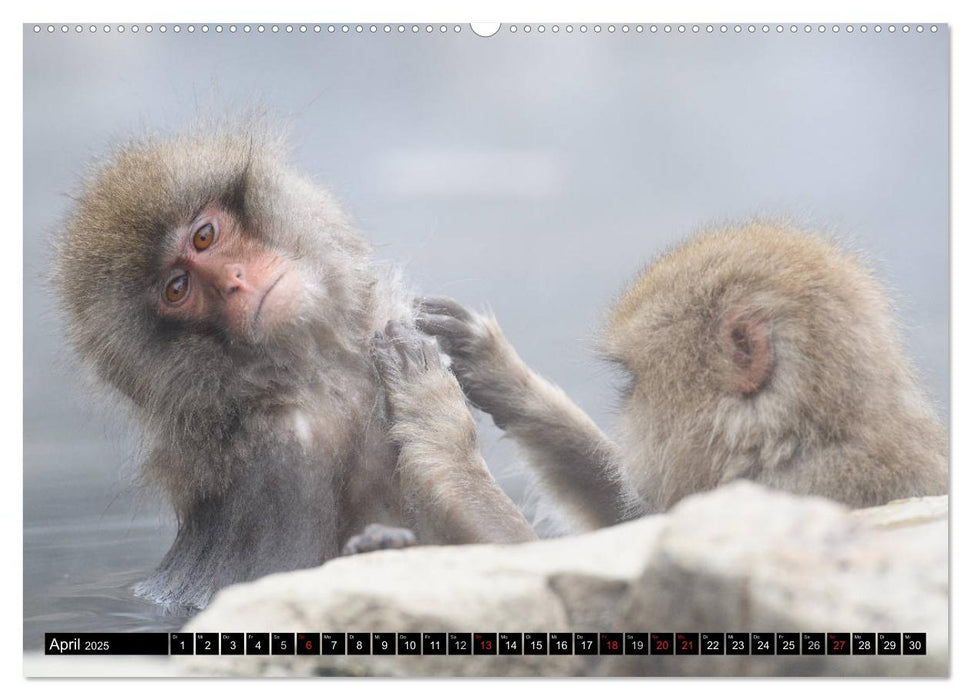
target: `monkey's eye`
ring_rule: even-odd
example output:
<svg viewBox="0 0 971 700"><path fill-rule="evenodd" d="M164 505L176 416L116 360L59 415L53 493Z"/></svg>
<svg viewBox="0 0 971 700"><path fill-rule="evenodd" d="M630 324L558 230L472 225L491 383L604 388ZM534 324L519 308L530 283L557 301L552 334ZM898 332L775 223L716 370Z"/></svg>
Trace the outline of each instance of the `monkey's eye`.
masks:
<svg viewBox="0 0 971 700"><path fill-rule="evenodd" d="M199 251L205 250L210 247L215 237L215 229L211 223L207 223L195 231L193 238L193 246Z"/></svg>
<svg viewBox="0 0 971 700"><path fill-rule="evenodd" d="M185 297L188 291L188 287L189 281L186 273L170 281L166 286L164 294L166 299L169 303L176 304L182 301Z"/></svg>

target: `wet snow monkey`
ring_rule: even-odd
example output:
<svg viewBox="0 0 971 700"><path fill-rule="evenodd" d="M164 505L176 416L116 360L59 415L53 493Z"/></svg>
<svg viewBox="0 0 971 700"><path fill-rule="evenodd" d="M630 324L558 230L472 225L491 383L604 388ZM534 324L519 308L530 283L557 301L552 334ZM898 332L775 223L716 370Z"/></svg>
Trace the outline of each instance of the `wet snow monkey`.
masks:
<svg viewBox="0 0 971 700"><path fill-rule="evenodd" d="M373 262L370 248L333 196L291 167L283 138L260 126L202 129L169 139L143 138L118 148L84 178L73 209L58 236L54 278L72 344L81 360L110 391L123 397L142 429L145 480L159 489L173 506L178 520L177 538L158 569L135 592L165 605L204 607L220 587L273 572L317 565L339 554L418 543L517 542L535 538L528 523L493 481L478 452L474 425L457 382L413 331L414 305L391 268ZM446 466L414 461L436 450L400 449L395 435L407 433L410 420L413 432L464 447L461 457ZM440 416L407 404L422 387L435 396L449 417L441 426L422 427ZM410 392L400 403L394 391L396 379L407 379ZM389 433L389 416L394 416L397 433Z"/></svg>

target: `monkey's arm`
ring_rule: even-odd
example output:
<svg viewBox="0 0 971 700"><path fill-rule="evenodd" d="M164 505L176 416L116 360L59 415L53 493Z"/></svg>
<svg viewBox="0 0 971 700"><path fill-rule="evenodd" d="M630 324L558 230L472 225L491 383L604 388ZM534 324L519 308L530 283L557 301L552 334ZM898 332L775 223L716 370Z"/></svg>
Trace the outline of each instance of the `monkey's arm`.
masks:
<svg viewBox="0 0 971 700"><path fill-rule="evenodd" d="M480 454L475 424L456 379L442 364L438 350L433 341L398 323L390 322L385 331L386 337L377 334L372 342L372 355L379 375L384 383L391 421L391 436L399 447L398 468L406 509L421 543L439 542L453 544L526 542L537 538L522 514L495 482Z"/></svg>
<svg viewBox="0 0 971 700"><path fill-rule="evenodd" d="M472 403L492 416L496 425L512 436L525 450L546 491L552 493L559 505L567 509L575 526L581 530L595 529L618 523L638 514L635 498L625 484L620 472L620 450L561 389L536 374L523 362L505 337L495 319L468 311L458 303L447 299L427 299L422 302L417 322L420 329L437 337L440 347L452 358L452 370Z"/></svg>

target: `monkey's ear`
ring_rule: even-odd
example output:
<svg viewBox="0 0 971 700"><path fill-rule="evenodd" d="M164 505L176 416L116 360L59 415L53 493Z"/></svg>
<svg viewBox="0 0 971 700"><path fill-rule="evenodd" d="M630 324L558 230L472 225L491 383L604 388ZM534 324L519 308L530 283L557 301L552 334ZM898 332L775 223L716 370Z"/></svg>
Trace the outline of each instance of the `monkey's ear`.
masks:
<svg viewBox="0 0 971 700"><path fill-rule="evenodd" d="M729 359L728 365L730 369L729 386L739 393L746 395L753 394L763 387L772 372L773 358L770 322L757 313L743 311L730 314L722 326L721 335L721 344Z"/></svg>

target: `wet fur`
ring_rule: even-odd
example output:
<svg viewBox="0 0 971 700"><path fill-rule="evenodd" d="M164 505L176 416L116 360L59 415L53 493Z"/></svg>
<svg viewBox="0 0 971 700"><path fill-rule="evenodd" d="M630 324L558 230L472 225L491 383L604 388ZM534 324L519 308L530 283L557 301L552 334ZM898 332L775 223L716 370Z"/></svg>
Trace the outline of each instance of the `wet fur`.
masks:
<svg viewBox="0 0 971 700"><path fill-rule="evenodd" d="M233 124L222 128L204 129L171 139L150 137L128 143L91 169L77 195L75 208L58 236L54 276L71 342L83 364L124 401L143 430L144 482L164 493L178 516L178 537L158 569L136 592L165 605L203 607L220 587L276 571L316 565L336 555L341 544L372 521L406 526L396 468L396 449L388 439L383 395L368 352L369 337L391 317L410 324L413 304L395 272L372 261L370 245L353 230L347 216L329 193L290 168L283 139L257 124ZM152 284L157 281L167 233L213 202L230 210L248 234L299 266L311 285L303 319L271 340L231 338L213 328L167 323L153 313Z"/></svg>

